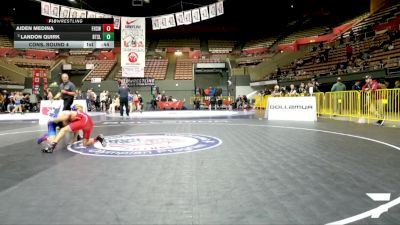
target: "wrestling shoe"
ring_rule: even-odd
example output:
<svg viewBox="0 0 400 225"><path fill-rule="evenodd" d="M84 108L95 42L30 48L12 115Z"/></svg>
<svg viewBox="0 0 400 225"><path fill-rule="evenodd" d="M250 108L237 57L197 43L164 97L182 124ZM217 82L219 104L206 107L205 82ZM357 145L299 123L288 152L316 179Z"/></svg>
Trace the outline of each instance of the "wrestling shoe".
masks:
<svg viewBox="0 0 400 225"><path fill-rule="evenodd" d="M47 140L48 136L48 134L44 134L44 135L37 139L37 144L41 144L43 142Z"/></svg>
<svg viewBox="0 0 400 225"><path fill-rule="evenodd" d="M53 153L54 150L57 144L58 143L52 142L54 143L50 143L43 149L42 150L43 153Z"/></svg>
<svg viewBox="0 0 400 225"><path fill-rule="evenodd" d="M106 142L104 136L101 134L99 135L95 138L95 140L100 142L104 148L106 146Z"/></svg>
<svg viewBox="0 0 400 225"><path fill-rule="evenodd" d="M78 133L77 137L77 141L81 141L83 139Z"/></svg>

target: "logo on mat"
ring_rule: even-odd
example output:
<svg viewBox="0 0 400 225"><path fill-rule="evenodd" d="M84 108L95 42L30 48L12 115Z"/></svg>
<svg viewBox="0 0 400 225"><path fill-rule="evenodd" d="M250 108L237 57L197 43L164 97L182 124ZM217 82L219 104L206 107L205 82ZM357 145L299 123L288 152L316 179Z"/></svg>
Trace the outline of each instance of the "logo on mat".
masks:
<svg viewBox="0 0 400 225"><path fill-rule="evenodd" d="M73 152L86 155L113 157L126 157L147 156L164 155L199 151L209 149L218 146L223 142L219 139L211 136L192 134L179 134L157 133L146 133L142 134L131 134L111 136L106 136L106 146L104 147L99 143L95 143L95 145L88 147L84 147L81 141L75 143L69 146L68 149Z"/></svg>

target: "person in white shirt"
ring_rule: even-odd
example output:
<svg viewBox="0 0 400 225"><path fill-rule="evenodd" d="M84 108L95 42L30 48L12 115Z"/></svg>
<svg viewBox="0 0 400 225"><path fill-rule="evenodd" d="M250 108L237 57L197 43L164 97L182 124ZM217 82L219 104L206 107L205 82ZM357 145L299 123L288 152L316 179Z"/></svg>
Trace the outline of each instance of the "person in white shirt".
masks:
<svg viewBox="0 0 400 225"><path fill-rule="evenodd" d="M105 90L102 90L104 91L100 93L100 99L101 107L101 111L105 112L107 107L106 108L107 94Z"/></svg>

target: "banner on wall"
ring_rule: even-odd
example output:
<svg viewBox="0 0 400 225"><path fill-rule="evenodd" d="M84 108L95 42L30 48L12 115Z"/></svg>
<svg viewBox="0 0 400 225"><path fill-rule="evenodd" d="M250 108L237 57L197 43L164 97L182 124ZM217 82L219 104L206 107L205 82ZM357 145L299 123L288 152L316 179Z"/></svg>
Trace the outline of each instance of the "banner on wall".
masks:
<svg viewBox="0 0 400 225"><path fill-rule="evenodd" d="M153 30L157 30L160 29L160 18L158 17L153 17L152 20L152 26Z"/></svg>
<svg viewBox="0 0 400 225"><path fill-rule="evenodd" d="M41 69L33 69L32 72L32 90L33 94L38 94L40 91L40 86L39 88L41 73Z"/></svg>
<svg viewBox="0 0 400 225"><path fill-rule="evenodd" d="M44 69L43 68L41 75L41 77L43 81L43 90L47 90L48 88L48 82L47 73L48 71Z"/></svg>
<svg viewBox="0 0 400 225"><path fill-rule="evenodd" d="M104 18L104 14L100 13L96 13L96 18Z"/></svg>
<svg viewBox="0 0 400 225"><path fill-rule="evenodd" d="M205 7L201 7L200 10L201 20L205 20L209 19L208 7L206 5Z"/></svg>
<svg viewBox="0 0 400 225"><path fill-rule="evenodd" d="M175 21L175 19L174 14L171 14L167 16L168 20L167 18L168 24L168 28L173 27L175 27L176 26Z"/></svg>
<svg viewBox="0 0 400 225"><path fill-rule="evenodd" d="M70 8L69 7L61 6L60 13L60 18L69 18L70 10Z"/></svg>
<svg viewBox="0 0 400 225"><path fill-rule="evenodd" d="M51 16L50 13L50 8L51 4L47 2L43 2L42 0L41 5L41 15L50 17Z"/></svg>
<svg viewBox="0 0 400 225"><path fill-rule="evenodd" d="M209 6L209 18L213 18L216 17L216 5L215 3L210 5Z"/></svg>
<svg viewBox="0 0 400 225"><path fill-rule="evenodd" d="M59 14L60 5L55 4L51 4L51 7L50 16L54 18L59 18L60 15Z"/></svg>
<svg viewBox="0 0 400 225"><path fill-rule="evenodd" d="M191 10L187 10L189 11L185 11L184 14L184 24L186 25L190 25L192 22L192 17Z"/></svg>
<svg viewBox="0 0 400 225"><path fill-rule="evenodd" d="M87 18L96 18L96 12L91 11L87 11Z"/></svg>
<svg viewBox="0 0 400 225"><path fill-rule="evenodd" d="M87 11L85 10L79 10L78 13L78 18L86 18Z"/></svg>
<svg viewBox="0 0 400 225"><path fill-rule="evenodd" d="M195 23L200 22L200 13L199 9L193 9L192 12L192 22Z"/></svg>
<svg viewBox="0 0 400 225"><path fill-rule="evenodd" d="M122 17L121 20L121 67L134 66L140 66L145 67L145 17Z"/></svg>
<svg viewBox="0 0 400 225"><path fill-rule="evenodd" d="M219 2L198 8L190 10L184 12L180 12L173 14L152 17L152 26L153 30L164 29L182 25L188 25L192 23L196 23L202 20L206 20L224 14L224 10L223 1L219 1ZM81 9L74 8L42 1L41 2L41 15L49 17L58 18L114 18L114 29L120 29L121 25L121 17L119 16L110 15Z"/></svg>
<svg viewBox="0 0 400 225"><path fill-rule="evenodd" d="M126 67L122 67L122 77L133 77L140 78L144 77L144 67L142 66L130 66Z"/></svg>
<svg viewBox="0 0 400 225"><path fill-rule="evenodd" d="M178 12L180 13L175 13L176 21L176 22L178 26L183 25L184 25L184 17L183 12Z"/></svg>
<svg viewBox="0 0 400 225"><path fill-rule="evenodd" d="M130 78L126 79L123 79L123 80L127 85L128 87L143 86L154 86L155 84L155 79L153 78Z"/></svg>
<svg viewBox="0 0 400 225"><path fill-rule="evenodd" d="M113 16L114 22L114 29L120 29L120 25L121 17L117 16Z"/></svg>
<svg viewBox="0 0 400 225"><path fill-rule="evenodd" d="M224 2L220 1L216 3L216 12L217 16L219 16L223 14L224 14L224 8L223 3Z"/></svg>
<svg viewBox="0 0 400 225"><path fill-rule="evenodd" d="M160 17L161 21L160 28L163 29L169 28L168 27L167 20L167 16L162 16Z"/></svg>

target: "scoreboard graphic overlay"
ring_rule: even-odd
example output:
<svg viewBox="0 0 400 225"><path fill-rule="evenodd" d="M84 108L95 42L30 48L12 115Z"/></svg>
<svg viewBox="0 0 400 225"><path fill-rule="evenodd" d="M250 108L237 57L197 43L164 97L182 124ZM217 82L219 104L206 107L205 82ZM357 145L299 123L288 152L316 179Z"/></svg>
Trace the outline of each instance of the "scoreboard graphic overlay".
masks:
<svg viewBox="0 0 400 225"><path fill-rule="evenodd" d="M114 23L113 19L46 19L43 24L17 24L14 33L14 48L37 48L41 49L46 48L69 48L67 49L76 48L100 48L105 49L110 48L114 48Z"/></svg>

